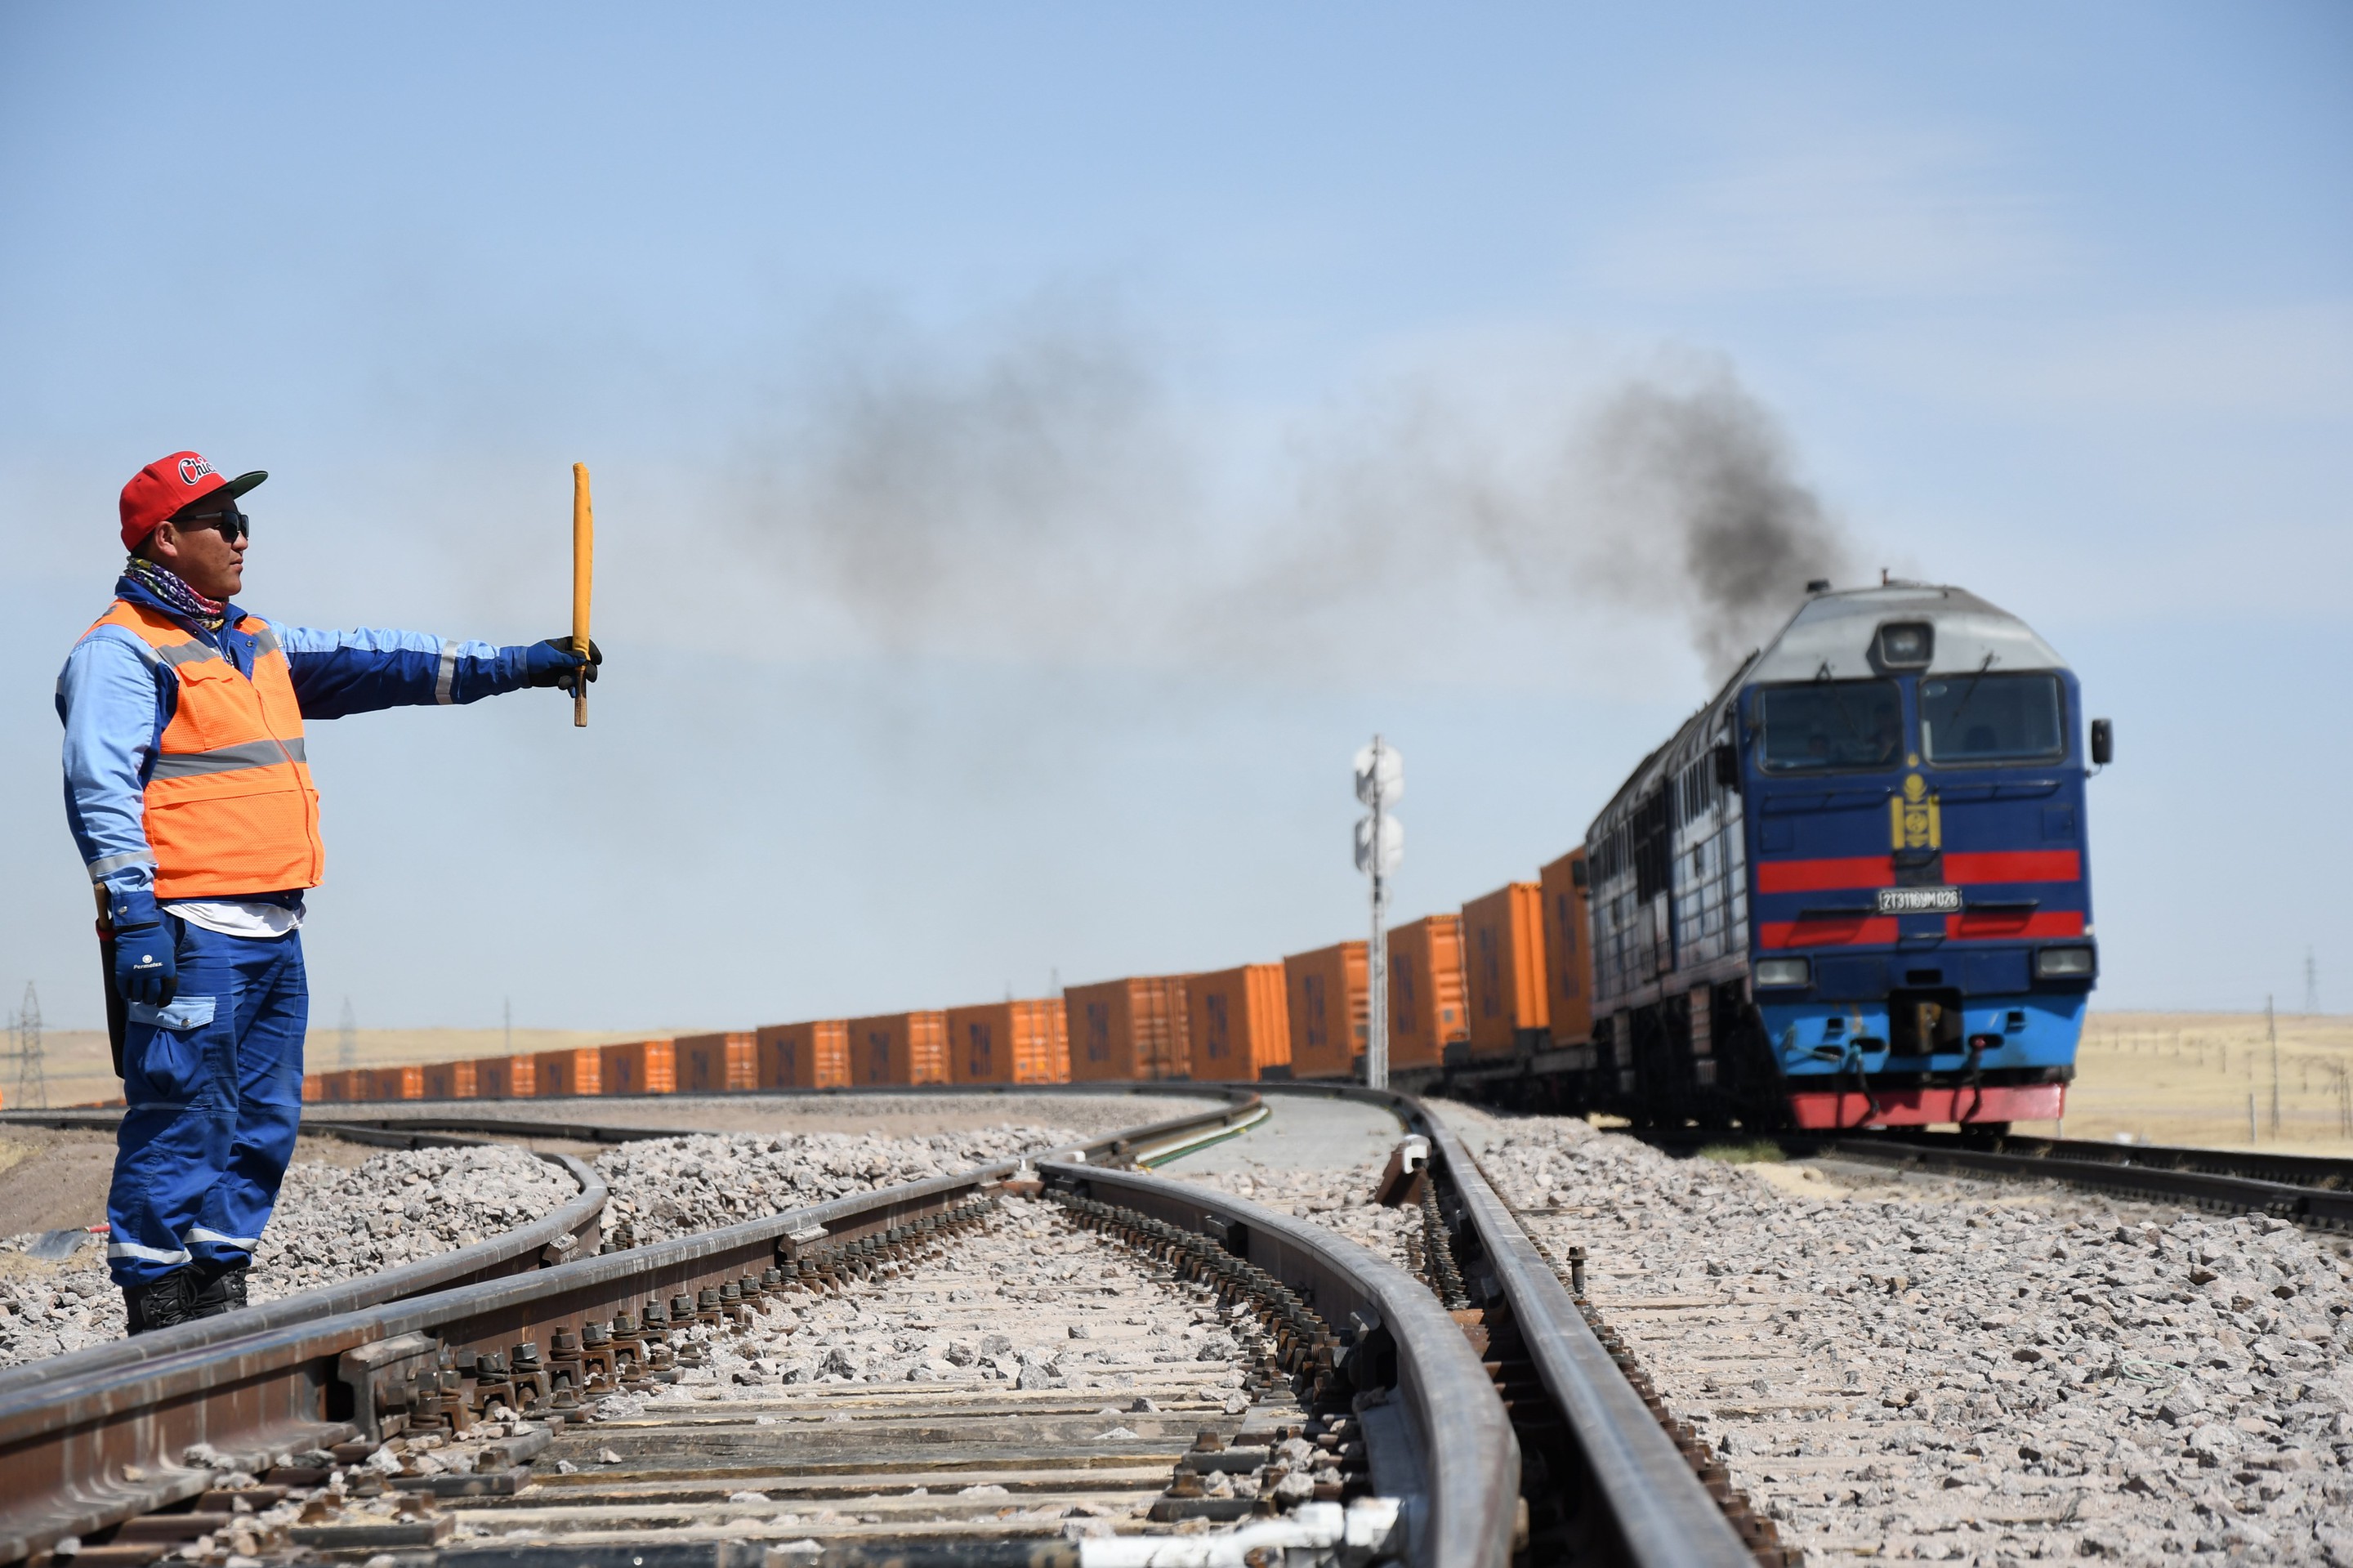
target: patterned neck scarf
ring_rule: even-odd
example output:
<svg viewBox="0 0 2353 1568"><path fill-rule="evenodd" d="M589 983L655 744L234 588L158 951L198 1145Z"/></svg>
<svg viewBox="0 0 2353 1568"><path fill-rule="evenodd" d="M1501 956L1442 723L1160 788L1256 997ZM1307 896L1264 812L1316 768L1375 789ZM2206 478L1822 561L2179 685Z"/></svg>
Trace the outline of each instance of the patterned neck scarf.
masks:
<svg viewBox="0 0 2353 1568"><path fill-rule="evenodd" d="M226 622L227 603L202 596L172 570L144 557L134 556L126 562L125 573L174 609L212 632L221 631Z"/></svg>

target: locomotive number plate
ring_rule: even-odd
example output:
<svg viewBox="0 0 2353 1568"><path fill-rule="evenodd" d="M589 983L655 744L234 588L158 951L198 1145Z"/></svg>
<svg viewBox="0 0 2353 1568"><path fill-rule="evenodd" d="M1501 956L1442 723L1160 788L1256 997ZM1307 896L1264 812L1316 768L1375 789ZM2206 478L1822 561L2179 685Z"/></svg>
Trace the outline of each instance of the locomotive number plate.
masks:
<svg viewBox="0 0 2353 1568"><path fill-rule="evenodd" d="M1964 907L1961 889L1947 886L1911 886L1878 889L1876 895L1876 912L1881 915L1929 914L1959 913Z"/></svg>

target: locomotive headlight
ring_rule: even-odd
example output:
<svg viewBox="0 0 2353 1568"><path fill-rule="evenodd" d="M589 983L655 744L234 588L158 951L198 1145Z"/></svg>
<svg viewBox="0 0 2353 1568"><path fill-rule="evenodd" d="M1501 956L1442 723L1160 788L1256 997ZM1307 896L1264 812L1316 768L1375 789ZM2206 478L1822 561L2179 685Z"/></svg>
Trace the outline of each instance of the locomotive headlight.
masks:
<svg viewBox="0 0 2353 1568"><path fill-rule="evenodd" d="M1759 959L1754 968L1754 984L1759 988L1804 987L1810 982L1810 964L1809 959L1802 958Z"/></svg>
<svg viewBox="0 0 2353 1568"><path fill-rule="evenodd" d="M2036 955L2035 972L2038 979L2089 979L2094 970L2094 950L2088 947L2055 947L2041 948Z"/></svg>
<svg viewBox="0 0 2353 1568"><path fill-rule="evenodd" d="M1892 622L1880 626L1877 638L1879 661L1885 668L1899 670L1926 668L1931 662L1933 651L1933 630L1929 624L1922 622Z"/></svg>

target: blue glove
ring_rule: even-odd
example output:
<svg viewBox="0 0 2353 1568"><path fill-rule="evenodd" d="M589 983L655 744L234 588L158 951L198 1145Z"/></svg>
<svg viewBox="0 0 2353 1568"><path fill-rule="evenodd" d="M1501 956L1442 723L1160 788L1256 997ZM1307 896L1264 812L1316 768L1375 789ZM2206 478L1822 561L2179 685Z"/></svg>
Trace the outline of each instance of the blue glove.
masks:
<svg viewBox="0 0 2353 1568"><path fill-rule="evenodd" d="M572 639L566 635L531 645L523 650L524 684L531 687L573 687L576 673L585 668L587 681L594 683L603 656L592 639L588 656L585 661L571 649Z"/></svg>
<svg viewBox="0 0 2353 1568"><path fill-rule="evenodd" d="M151 889L111 892L111 913L114 940L114 982L126 1001L153 1007L168 1006L176 991L176 959L174 938Z"/></svg>

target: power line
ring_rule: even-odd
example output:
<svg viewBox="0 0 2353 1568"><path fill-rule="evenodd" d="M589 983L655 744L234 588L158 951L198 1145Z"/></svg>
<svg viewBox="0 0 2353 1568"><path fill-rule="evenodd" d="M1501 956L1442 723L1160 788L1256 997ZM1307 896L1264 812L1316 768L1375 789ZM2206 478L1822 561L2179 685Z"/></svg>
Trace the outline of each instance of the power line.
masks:
<svg viewBox="0 0 2353 1568"><path fill-rule="evenodd" d="M355 1012L352 1002L348 996L343 1000L338 1029L338 1067L344 1070L353 1069L358 1065L357 1030Z"/></svg>
<svg viewBox="0 0 2353 1568"><path fill-rule="evenodd" d="M2308 1016L2317 1015L2320 1011L2316 982L2316 964L2314 949L2308 946L2304 966L2305 977L2304 1013Z"/></svg>

